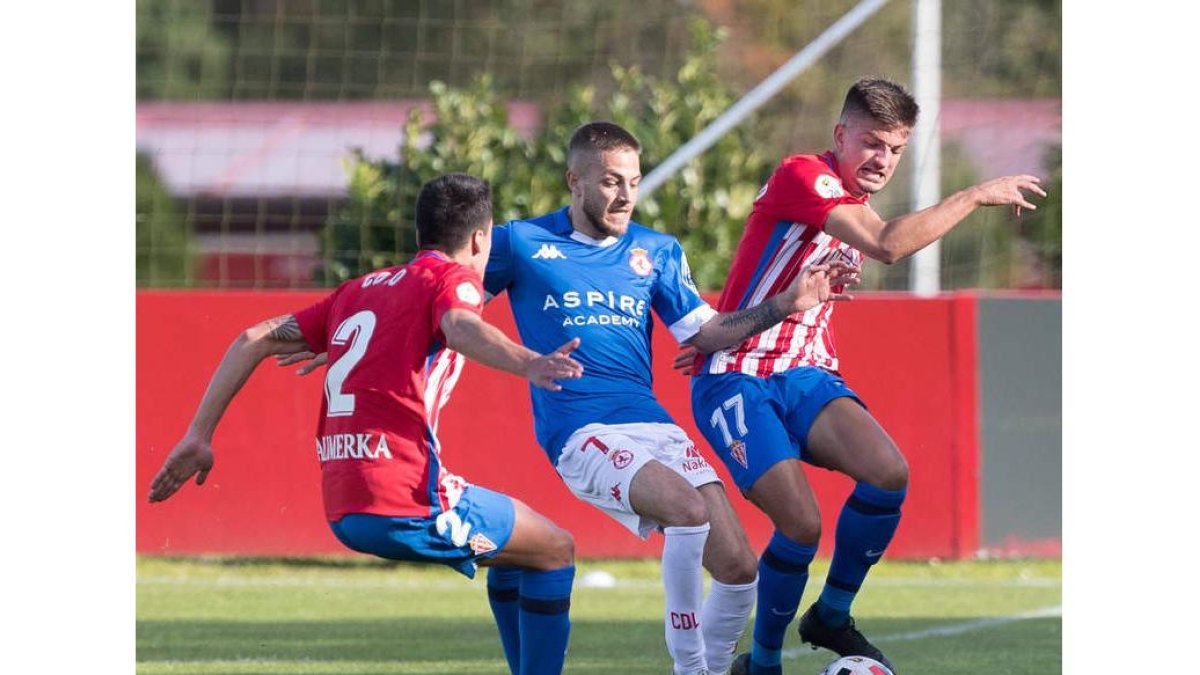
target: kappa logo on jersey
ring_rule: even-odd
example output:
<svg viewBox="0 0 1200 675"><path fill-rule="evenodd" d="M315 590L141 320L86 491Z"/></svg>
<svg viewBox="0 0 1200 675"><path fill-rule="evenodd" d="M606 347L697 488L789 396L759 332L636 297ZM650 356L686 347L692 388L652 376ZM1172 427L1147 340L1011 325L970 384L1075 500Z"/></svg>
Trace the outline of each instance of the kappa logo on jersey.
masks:
<svg viewBox="0 0 1200 675"><path fill-rule="evenodd" d="M482 298L477 288L471 282L462 282L456 288L456 294L459 299L469 304L476 305L482 303Z"/></svg>
<svg viewBox="0 0 1200 675"><path fill-rule="evenodd" d="M534 259L566 259L567 257L553 244L542 244L538 251L531 256Z"/></svg>
<svg viewBox="0 0 1200 675"><path fill-rule="evenodd" d="M472 551L477 555L479 555L493 551L498 547L487 537L481 533L477 533L469 539L468 544Z"/></svg>
<svg viewBox="0 0 1200 675"><path fill-rule="evenodd" d="M745 450L745 443L740 440L734 440L730 446L729 451L732 457L744 468L748 468L748 463Z"/></svg>
<svg viewBox="0 0 1200 675"><path fill-rule="evenodd" d="M840 197L845 195L841 182L834 176L827 174L822 174L816 178L814 188L818 195L824 198L829 199Z"/></svg>
<svg viewBox="0 0 1200 675"><path fill-rule="evenodd" d="M634 272L640 276L647 276L653 272L653 264L649 257L647 249L639 248L634 248L630 250L629 265Z"/></svg>
<svg viewBox="0 0 1200 675"><path fill-rule="evenodd" d="M620 488L620 484L615 484L610 488L610 492L611 496L619 502L623 501L622 500L622 493Z"/></svg>

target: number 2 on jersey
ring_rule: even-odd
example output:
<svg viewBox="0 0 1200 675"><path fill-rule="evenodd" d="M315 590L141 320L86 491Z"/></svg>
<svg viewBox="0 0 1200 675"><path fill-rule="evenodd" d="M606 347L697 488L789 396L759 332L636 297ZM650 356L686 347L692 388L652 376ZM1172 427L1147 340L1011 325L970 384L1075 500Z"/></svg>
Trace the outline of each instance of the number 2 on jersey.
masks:
<svg viewBox="0 0 1200 675"><path fill-rule="evenodd" d="M744 437L748 432L745 422L745 415L742 394L739 393L728 399L721 405L715 408L710 418L710 424L720 430L727 447L731 446L733 442L728 422L723 411L733 411L736 430L740 437Z"/></svg>
<svg viewBox="0 0 1200 675"><path fill-rule="evenodd" d="M342 392L344 381L365 354L376 324L375 314L369 310L363 310L345 319L335 330L330 343L336 345L350 344L346 352L328 367L325 382L325 391L327 402L327 416L332 417L349 416L355 412L355 394Z"/></svg>

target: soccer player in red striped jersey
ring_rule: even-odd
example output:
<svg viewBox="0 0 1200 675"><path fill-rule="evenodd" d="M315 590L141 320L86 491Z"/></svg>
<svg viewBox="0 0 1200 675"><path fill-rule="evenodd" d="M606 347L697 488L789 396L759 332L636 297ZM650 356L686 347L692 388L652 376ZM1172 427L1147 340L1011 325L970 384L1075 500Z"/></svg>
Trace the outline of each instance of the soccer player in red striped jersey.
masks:
<svg viewBox="0 0 1200 675"><path fill-rule="evenodd" d="M857 482L839 517L832 565L822 594L799 621L799 634L805 642L843 654L865 655L887 663L882 653L856 629L849 609L871 566L879 560L894 535L908 483L908 466L900 450L838 374L839 361L829 324L834 303L825 303L794 315L736 346L691 360L693 413L697 424L749 500L771 519L776 531L759 561L758 605L751 651L736 658L731 673L781 673L782 636L796 614L821 533L817 504L801 466L802 462L845 473ZM967 188L926 209L886 221L873 211L868 199L890 182L919 114L917 104L903 88L888 80L862 79L850 88L834 133L834 149L819 155L796 155L784 159L755 200L717 309L725 313L754 305L784 289L802 269L839 260L857 266L866 256L889 264L909 256L945 234L979 206L1000 205L1034 209L1024 193L1046 196L1033 175L1006 176Z"/></svg>
<svg viewBox="0 0 1200 675"><path fill-rule="evenodd" d="M529 507L509 496L469 483L445 468L436 434L438 414L462 370L462 356L529 379L536 386L556 390L556 380L580 378L583 367L569 355L579 344L578 338L543 356L509 340L501 331L482 321L482 276L491 249L492 224L490 188L484 180L453 173L423 185L417 201L417 236L420 252L409 264L383 269L346 282L321 301L298 312L259 323L236 338L214 374L184 438L174 447L151 484L150 502L166 500L194 475L201 486L214 465L210 439L226 408L261 361L269 356L327 351L328 365L315 449L321 465L324 508L333 533L347 548L385 558L441 563L473 579L477 565L502 565L519 576L511 598L490 598L502 628L501 638L513 674L561 673L569 634L569 604L574 573L572 536Z"/></svg>

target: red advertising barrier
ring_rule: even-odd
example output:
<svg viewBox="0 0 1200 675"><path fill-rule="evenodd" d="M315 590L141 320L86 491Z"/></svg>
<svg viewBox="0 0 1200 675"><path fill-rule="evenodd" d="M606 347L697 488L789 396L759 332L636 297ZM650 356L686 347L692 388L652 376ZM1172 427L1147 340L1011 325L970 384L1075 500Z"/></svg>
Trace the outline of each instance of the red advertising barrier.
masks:
<svg viewBox="0 0 1200 675"><path fill-rule="evenodd" d="M265 361L229 409L213 440L217 461L204 486L187 485L166 503L148 504L146 496L152 476L184 430L220 357L240 331L260 320L302 308L323 294L306 292L223 292L145 291L137 295L137 552L150 555L197 554L307 555L346 552L325 525L320 501L319 468L313 439L322 386L320 373L305 377ZM978 438L975 353L975 298L965 295L921 300L898 294L860 294L856 300L839 307L833 321L844 375L906 454L912 475L903 519L888 556L900 558L959 558L971 555L979 545ZM593 508L576 500L564 487L534 440L527 385L520 379L469 363L441 417L440 432L446 466L470 480L515 495L575 534L577 554L587 557L645 557L659 554L661 537L644 543ZM654 331L655 387L664 405L704 451L724 479L754 547L761 550L772 532L769 521L742 498L696 428L690 412L688 380L670 369L677 346L660 324ZM853 484L841 475L810 467L809 475L822 509L824 532L820 555L829 555L838 512ZM484 317L516 336L506 297L489 304Z"/></svg>

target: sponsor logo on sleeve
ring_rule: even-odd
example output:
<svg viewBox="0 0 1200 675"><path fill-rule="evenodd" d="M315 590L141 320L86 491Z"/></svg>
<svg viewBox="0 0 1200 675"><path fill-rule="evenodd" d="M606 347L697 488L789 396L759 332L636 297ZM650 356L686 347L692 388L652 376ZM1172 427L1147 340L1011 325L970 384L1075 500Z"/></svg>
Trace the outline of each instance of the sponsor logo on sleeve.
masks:
<svg viewBox="0 0 1200 675"><path fill-rule="evenodd" d="M698 294L698 290L695 284L686 255L681 253L681 271L684 284L690 289Z"/></svg>
<svg viewBox="0 0 1200 675"><path fill-rule="evenodd" d="M473 305L478 305L482 303L482 297L477 288L472 283L464 281L456 287L456 294L459 299L464 302Z"/></svg>
<svg viewBox="0 0 1200 675"><path fill-rule="evenodd" d="M817 194L826 199L831 199L844 196L846 194L839 179L829 174L822 174L817 177L814 187Z"/></svg>

